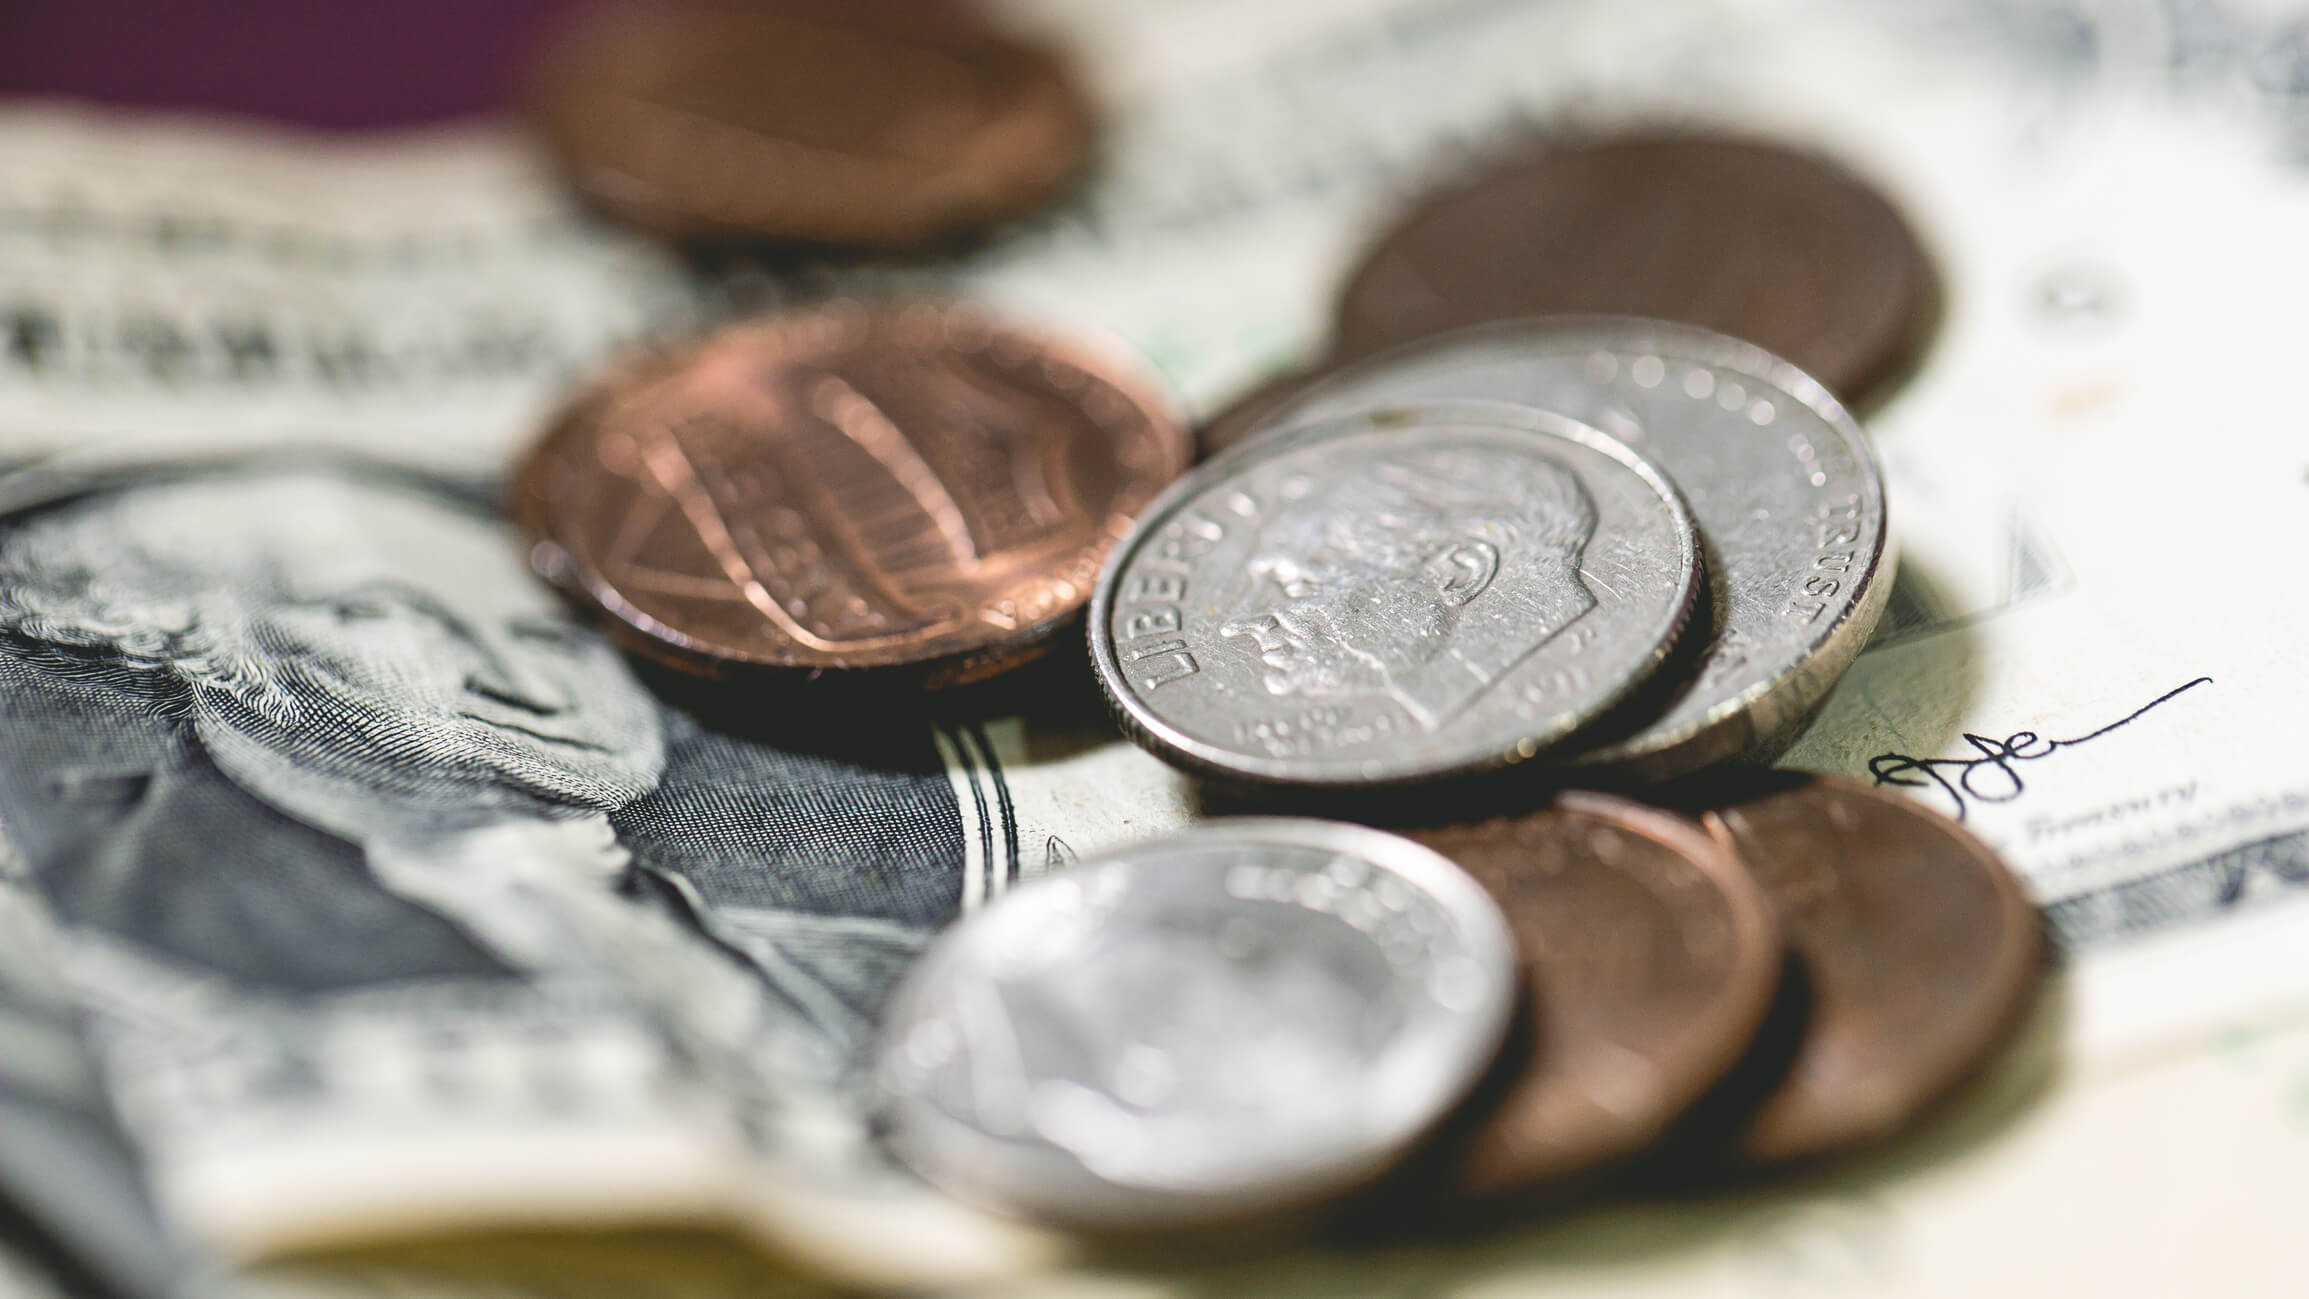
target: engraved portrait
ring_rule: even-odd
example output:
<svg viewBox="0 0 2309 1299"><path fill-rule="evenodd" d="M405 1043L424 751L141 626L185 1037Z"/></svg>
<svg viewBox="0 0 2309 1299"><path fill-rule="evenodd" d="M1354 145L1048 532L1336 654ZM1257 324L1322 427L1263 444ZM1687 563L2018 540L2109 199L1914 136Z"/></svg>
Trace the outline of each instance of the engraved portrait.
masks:
<svg viewBox="0 0 2309 1299"><path fill-rule="evenodd" d="M384 986L569 988L667 1035L675 1057L710 1062L728 1087L835 1099L870 1041L872 1012L894 974L956 905L961 836L949 781L924 733L891 760L869 764L780 750L668 706L525 569L518 544L487 511L437 485L377 470L308 465L186 474L80 497L6 521L0 552L0 714L9 730L0 809L38 884L69 929L164 974L308 1000Z"/></svg>
<svg viewBox="0 0 2309 1299"><path fill-rule="evenodd" d="M1543 455L1408 446L1333 471L1285 497L1255 536L1247 565L1248 586L1219 628L1224 637L1258 656L1265 690L1273 696L1317 699L1379 693L1392 699L1429 732L1461 713L1517 664L1596 606L1580 572L1581 557L1597 526L1595 506L1570 469Z"/></svg>

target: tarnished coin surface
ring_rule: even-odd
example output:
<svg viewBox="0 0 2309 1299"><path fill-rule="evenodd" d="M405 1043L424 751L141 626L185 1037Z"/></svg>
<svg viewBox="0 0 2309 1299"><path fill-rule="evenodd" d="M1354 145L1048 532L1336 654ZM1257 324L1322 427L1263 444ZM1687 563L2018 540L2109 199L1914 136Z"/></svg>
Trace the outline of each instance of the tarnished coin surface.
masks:
<svg viewBox="0 0 2309 1299"><path fill-rule="evenodd" d="M1789 738L1847 667L1875 626L1892 583L1885 492L1876 459L1860 429L1826 391L1793 366L1747 344L1688 326L1616 318L1539 318L1460 331L1380 355L1332 374L1266 417L1271 430L1373 407L1443 397L1499 400L1560 412L1605 431L1654 463L1681 489L1696 521L1710 579L1713 635L1690 682L1643 728L1602 748L1584 760L1632 779L1665 779L1729 757L1766 755Z"/></svg>
<svg viewBox="0 0 2309 1299"><path fill-rule="evenodd" d="M1713 328L1782 355L1850 400L1913 359L1931 324L1934 291L1929 259L1905 221L1877 190L1825 157L1750 140L1702 135L1638 135L1562 144L1505 162L1427 200L1372 248L1339 300L1334 350L1356 355L1440 331L1519 316L1572 312L1646 316Z"/></svg>
<svg viewBox="0 0 2309 1299"><path fill-rule="evenodd" d="M771 239L888 247L916 243L1016 213L1052 193L1086 159L1093 121L1085 98L1053 54L992 30L971 6L886 0L668 0L597 7L579 18L542 60L532 91L532 116L575 186L603 210L643 230L678 239Z"/></svg>
<svg viewBox="0 0 2309 1299"><path fill-rule="evenodd" d="M1531 1187L1634 1153L1654 1141L1741 1058L1771 1002L1783 954L1768 903L1736 859L1683 817L1606 795L1568 791L1542 811L1486 822L1409 832L1474 875L1498 900L1517 936L1532 1022L1503 1090L1485 1103L1480 1123L1448 1144L1446 1178L1459 1192L1484 1194Z"/></svg>
<svg viewBox="0 0 2309 1299"><path fill-rule="evenodd" d="M955 306L918 305L880 310L831 308L729 326L683 349L630 361L567 410L516 476L516 515L531 531L539 570L597 601L629 639L685 663L824 669L915 666L939 682L986 673L1031 654L1088 600L1103 558L1142 506L1183 469L1191 454L1186 433L1158 402L1096 360Z"/></svg>
<svg viewBox="0 0 2309 1299"><path fill-rule="evenodd" d="M2017 1023L2040 972L2041 927L2035 909L1997 856L1957 824L1892 792L1833 776L1765 777L1741 800L1704 814L1710 833L1743 861L1771 899L1808 987L1810 1010L1788 1074L1738 1133L1737 1149L1750 1158L1778 1161L1887 1137L1973 1071Z"/></svg>
<svg viewBox="0 0 2309 1299"><path fill-rule="evenodd" d="M878 1061L894 1149L929 1180L967 1198L1069 1226L1122 1231L1204 1224L1305 1204L1351 1189L1399 1159L1477 1079L1495 1054L1516 994L1512 937L1494 902L1467 874L1430 850L1389 833L1331 822L1259 818L1220 822L1106 855L1016 889L939 938L909 974L887 1011Z"/></svg>
<svg viewBox="0 0 2309 1299"><path fill-rule="evenodd" d="M1126 731L1167 761L1244 781L1341 788L1437 778L1528 759L1576 732L1625 698L1657 668L1689 616L1700 574L1690 519L1674 491L1650 465L1610 438L1561 415L1484 402L1436 402L1353 414L1264 437L1201 467L1154 504L1109 562L1092 605L1090 638L1094 667Z"/></svg>

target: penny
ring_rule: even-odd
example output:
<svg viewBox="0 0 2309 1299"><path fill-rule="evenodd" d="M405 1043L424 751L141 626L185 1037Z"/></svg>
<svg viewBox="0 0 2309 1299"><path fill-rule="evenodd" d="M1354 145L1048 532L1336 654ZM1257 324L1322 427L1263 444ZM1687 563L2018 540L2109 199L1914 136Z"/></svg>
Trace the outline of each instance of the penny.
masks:
<svg viewBox="0 0 2309 1299"><path fill-rule="evenodd" d="M894 1149L928 1180L966 1198L1070 1226L1114 1230L1178 1227L1255 1216L1341 1194L1397 1162L1473 1084L1494 1056L1516 995L1514 952L1507 924L1485 890L1442 856L1392 834L1334 822L1256 818L1221 822L1105 855L1015 889L942 936L916 964L889 1005L877 1060Z"/></svg>
<svg viewBox="0 0 2309 1299"><path fill-rule="evenodd" d="M992 322L968 308L921 304L877 310L838 306L728 326L678 351L629 360L566 411L517 480L540 571L598 602L629 641L683 663L816 670L913 666L935 685L983 674L1030 656L1087 602L1104 556L1141 507L1184 468L1191 452L1185 431L1131 380L1075 350Z"/></svg>
<svg viewBox="0 0 2309 1299"><path fill-rule="evenodd" d="M784 240L883 247L913 245L1019 213L1054 192L1087 158L1093 119L1083 95L1053 53L995 31L964 5L781 0L768 5L681 1L599 8L577 19L541 62L532 95L534 121L570 179L600 209L647 232L688 240Z"/></svg>
<svg viewBox="0 0 2309 1299"><path fill-rule="evenodd" d="M1482 402L1436 402L1347 415L1258 438L1194 471L1149 508L1100 578L1089 627L1094 668L1124 730L1157 755L1183 767L1246 782L1337 788L1418 782L1530 759L1603 716L1656 671L1688 618L1699 584L1699 563L1688 512L1656 470L1615 441L1564 416Z"/></svg>
<svg viewBox="0 0 2309 1299"><path fill-rule="evenodd" d="M1753 1160L1782 1160L1873 1141L1893 1133L1974 1071L2015 1026L2039 974L2041 930L2035 909L1998 856L1958 825L1900 795L1838 777L1812 776L1780 780L1704 815L1710 834L1745 863L1772 901L1809 992L1809 1013L1786 1075L1740 1129L1737 1150Z"/></svg>
<svg viewBox="0 0 2309 1299"><path fill-rule="evenodd" d="M1742 1057L1769 1007L1781 968L1781 947L1769 906L1746 870L1696 826L1676 815L1605 795L1568 791L1542 811L1487 822L1409 832L1468 871L1498 899L1516 936L1534 1025L1502 1091L1485 1102L1479 1124L1449 1146L1448 1185L1464 1193L1486 1194L1532 1187L1629 1155L1652 1144Z"/></svg>
<svg viewBox="0 0 2309 1299"><path fill-rule="evenodd" d="M1267 416L1273 429L1370 407L1445 397L1513 402L1563 413L1607 432L1656 464L1685 493L1711 576L1711 637L1690 680L1641 728L1584 757L1589 767L1627 781L1659 781L1727 758L1767 758L1792 737L1867 640L1889 595L1891 563L1883 481L1866 437L1832 396L1795 367L1750 345L1693 327L1629 319L1556 317L1481 326L1415 343L1337 370Z"/></svg>
<svg viewBox="0 0 2309 1299"><path fill-rule="evenodd" d="M1913 358L1924 340L1936 292L1929 260L1906 222L1876 189L1825 157L1750 140L1700 135L1638 135L1556 145L1497 166L1427 200L1375 245L1352 277L1337 306L1336 350L1356 355L1440 331L1500 319L1548 313L1623 314L1692 323L1746 340L1785 358L1847 398L1858 396Z"/></svg>

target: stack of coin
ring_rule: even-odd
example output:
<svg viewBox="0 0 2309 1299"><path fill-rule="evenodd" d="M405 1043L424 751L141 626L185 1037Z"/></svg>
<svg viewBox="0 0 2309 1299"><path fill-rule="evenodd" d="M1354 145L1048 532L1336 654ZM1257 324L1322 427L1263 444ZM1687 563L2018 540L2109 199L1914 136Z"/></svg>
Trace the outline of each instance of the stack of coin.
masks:
<svg viewBox="0 0 2309 1299"><path fill-rule="evenodd" d="M1518 817L1394 833L1318 820L1240 819L1122 850L1015 890L945 935L917 965L888 1010L879 1064L895 1149L930 1181L981 1204L1081 1230L1131 1233L1271 1219L1380 1181L1382 1203L1464 1217L1464 1209L1563 1188L1670 1138L1706 1157L1766 1164L1864 1146L1902 1129L1982 1062L2020 1018L2038 971L2038 918L2007 870L1961 828L1896 796L1834 777L1795 777L1738 791L1693 819L1614 796L1574 792ZM1729 1096L1702 1134L1686 1123L1703 1099Z"/></svg>
<svg viewBox="0 0 2309 1299"><path fill-rule="evenodd" d="M1865 642L1889 592L1884 484L1864 435L1822 386L1759 348L1696 328L1635 319L1549 317L1474 328L1415 343L1339 370L1276 404L1260 435L1206 464L1156 502L1109 566L1092 618L1093 661L1126 729L1168 760L1242 781L1375 783L1435 779L1479 764L1540 758L1620 783L1667 779L1728 758L1765 756L1792 736ZM1568 434L1665 484L1664 509L1691 514L1687 537L1615 510L1613 492L1596 473L1555 450ZM1522 440L1549 470L1522 471L1460 431L1471 424L1546 420L1548 436ZM1653 615L1686 599L1693 567L1705 570L1708 592L1694 653L1672 654L1686 620ZM1612 725L1609 710L1671 663L1682 678L1653 689L1650 711ZM1193 601L1163 600L1171 588L1194 590Z"/></svg>
<svg viewBox="0 0 2309 1299"><path fill-rule="evenodd" d="M937 941L888 1006L878 1064L894 1149L930 1181L977 1202L1088 1232L1165 1230L1293 1215L1377 1184L1449 1206L1559 1190L1671 1140L1724 1159L1774 1163L1866 1144L1900 1129L1977 1067L2017 1020L2038 971L2037 918L2006 868L1959 827L1889 793L1834 777L1752 774L1801 729L1869 635L1890 589L1885 490L1871 446L1835 394L1869 391L1914 358L1932 295L1924 257L1891 206L1829 162L1754 142L1679 135L1559 143L1448 188L1396 225L1346 284L1330 359L1270 384L1193 438L1115 367L957 304L833 305L735 325L627 361L565 409L515 478L537 569L592 604L630 648L702 675L881 681L909 691L978 680L1042 652L1086 605L1090 667L1122 732L1163 759L1253 801L1325 798L1371 826L1301 818L1224 819L1017 887ZM685 7L638 36L563 51L616 104L570 107L563 155L600 201L664 232L903 244L1002 204L900 205L871 233L832 214L841 187L794 170L758 193L655 158L586 150L634 140L708 44L750 49L752 18ZM997 142L1033 135L990 104L1040 105L1043 152L1054 150L1051 66L950 16L931 23L938 67L976 69L983 111L951 118ZM871 63L887 31L871 6L839 20L814 10L807 41ZM1039 192L988 143L979 194ZM817 167L831 155L803 148L764 155Z"/></svg>
<svg viewBox="0 0 2309 1299"><path fill-rule="evenodd" d="M707 674L899 676L931 687L972 680L1037 656L1088 600L1103 558L1138 510L1187 465L1188 434L1135 379L1087 353L998 323L968 307L921 303L872 309L844 304L723 328L685 346L633 356L567 407L515 476L513 511L533 537L532 561L542 574L594 604L629 648Z"/></svg>

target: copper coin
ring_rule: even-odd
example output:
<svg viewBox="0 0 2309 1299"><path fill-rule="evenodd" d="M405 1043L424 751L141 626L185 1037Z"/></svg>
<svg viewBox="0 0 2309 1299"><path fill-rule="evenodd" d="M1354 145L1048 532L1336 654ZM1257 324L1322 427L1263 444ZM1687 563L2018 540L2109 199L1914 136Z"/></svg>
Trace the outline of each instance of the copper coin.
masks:
<svg viewBox="0 0 2309 1299"><path fill-rule="evenodd" d="M1903 218L1878 191L1827 158L1754 141L1698 135L1641 135L1565 144L1505 162L1426 200L1369 252L1343 294L1337 312L1335 349L1356 356L1447 329L1522 316L1558 313L1612 313L1697 324L1742 339L1788 359L1849 401L1898 369L1920 349L1934 308L1930 262Z"/></svg>
<svg viewBox="0 0 2309 1299"><path fill-rule="evenodd" d="M1567 792L1538 813L1409 834L1475 875L1500 902L1518 939L1533 1022L1507 1081L1468 1137L1452 1145L1449 1181L1462 1192L1484 1194L1528 1188L1636 1152L1654 1141L1742 1057L1770 1005L1783 955L1769 905L1745 871L1692 823L1670 813L1602 794Z"/></svg>
<svg viewBox="0 0 2309 1299"><path fill-rule="evenodd" d="M1997 856L1960 826L1904 797L1839 777L1804 776L1772 781L1760 793L1704 814L1710 835L1747 865L1772 900L1809 995L1809 1013L1786 1074L1739 1131L1738 1152L1760 1160L1789 1159L1871 1141L1894 1132L1978 1067L2017 1022L2040 971L2038 913Z"/></svg>
<svg viewBox="0 0 2309 1299"><path fill-rule="evenodd" d="M1136 385L1083 353L992 322L969 308L925 304L881 309L833 307L728 326L677 352L630 360L563 414L516 478L515 512L532 533L539 570L597 601L629 639L681 663L803 669L923 667L942 685L1023 661L1087 602L1105 555L1142 506L1185 467L1191 450L1184 429Z"/></svg>
<svg viewBox="0 0 2309 1299"><path fill-rule="evenodd" d="M581 17L542 59L532 92L532 116L578 189L611 215L650 232L678 239L784 240L882 247L911 245L1020 212L1055 191L1086 159L1092 132L1091 109L1053 53L1001 34L963 5L823 0L746 4L680 0L599 8Z"/></svg>

